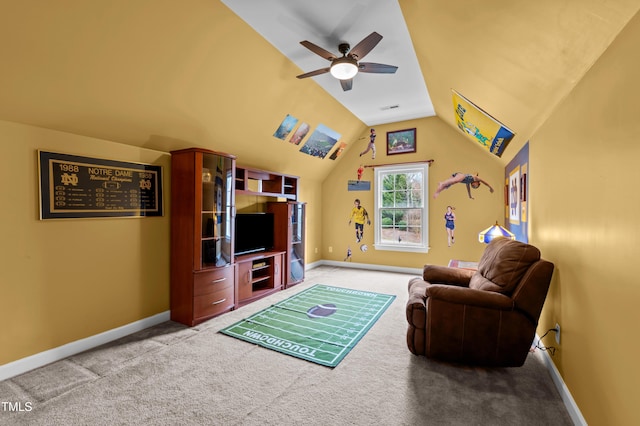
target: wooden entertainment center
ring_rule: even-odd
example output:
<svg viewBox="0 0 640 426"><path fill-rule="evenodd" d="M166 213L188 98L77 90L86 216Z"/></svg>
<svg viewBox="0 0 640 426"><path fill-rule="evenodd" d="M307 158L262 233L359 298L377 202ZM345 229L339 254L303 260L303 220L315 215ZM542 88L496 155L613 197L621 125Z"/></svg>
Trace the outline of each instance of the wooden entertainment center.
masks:
<svg viewBox="0 0 640 426"><path fill-rule="evenodd" d="M199 148L190 148L171 152L171 257L170 302L171 320L192 326L298 283L304 280L305 203L298 201L298 177L251 168L236 166L236 156ZM273 216L273 247L251 253L235 255L235 236L236 196L265 196L264 212Z"/></svg>

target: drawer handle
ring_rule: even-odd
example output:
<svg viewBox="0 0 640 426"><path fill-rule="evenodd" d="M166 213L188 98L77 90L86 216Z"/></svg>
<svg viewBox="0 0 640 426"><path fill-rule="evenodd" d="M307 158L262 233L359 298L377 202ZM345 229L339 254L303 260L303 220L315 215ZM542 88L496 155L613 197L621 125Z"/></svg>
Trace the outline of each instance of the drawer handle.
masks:
<svg viewBox="0 0 640 426"><path fill-rule="evenodd" d="M224 302L228 299L224 298L220 300L215 302L212 302L211 305L216 305Z"/></svg>
<svg viewBox="0 0 640 426"><path fill-rule="evenodd" d="M213 280L209 283L212 285L226 280L226 277L224 277L214 280Z"/></svg>

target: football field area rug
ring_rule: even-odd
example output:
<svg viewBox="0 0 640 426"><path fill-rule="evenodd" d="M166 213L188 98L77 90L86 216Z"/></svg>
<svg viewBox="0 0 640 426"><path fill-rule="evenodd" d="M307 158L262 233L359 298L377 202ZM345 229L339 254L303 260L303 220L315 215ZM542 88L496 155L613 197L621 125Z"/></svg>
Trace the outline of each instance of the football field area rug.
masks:
<svg viewBox="0 0 640 426"><path fill-rule="evenodd" d="M219 331L221 333L289 355L330 367L335 367L371 328L397 296L317 284Z"/></svg>

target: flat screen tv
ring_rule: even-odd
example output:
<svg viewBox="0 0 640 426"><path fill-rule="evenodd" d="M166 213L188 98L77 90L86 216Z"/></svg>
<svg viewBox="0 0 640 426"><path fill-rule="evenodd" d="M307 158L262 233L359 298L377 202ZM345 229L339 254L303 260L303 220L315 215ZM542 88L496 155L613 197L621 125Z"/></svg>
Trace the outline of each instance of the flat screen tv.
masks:
<svg viewBox="0 0 640 426"><path fill-rule="evenodd" d="M235 220L235 245L234 254L239 255L269 250L273 248L274 240L274 217L272 213L237 213Z"/></svg>

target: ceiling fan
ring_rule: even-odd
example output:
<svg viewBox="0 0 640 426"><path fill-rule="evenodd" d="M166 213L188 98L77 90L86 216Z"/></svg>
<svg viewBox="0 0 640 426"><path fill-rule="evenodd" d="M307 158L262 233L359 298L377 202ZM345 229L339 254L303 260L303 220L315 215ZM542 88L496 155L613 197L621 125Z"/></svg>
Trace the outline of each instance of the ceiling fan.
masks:
<svg viewBox="0 0 640 426"><path fill-rule="evenodd" d="M390 74L395 73L398 67L389 65L365 62L359 62L384 38L376 32L372 32L369 36L366 37L351 49L349 44L345 43L339 44L338 49L343 56L338 57L330 52L306 40L300 43L311 51L324 58L331 61L331 66L306 73L296 76L299 79L316 76L327 73L331 73L335 78L339 79L343 90L347 91L352 89L353 78L358 72L373 73L383 73Z"/></svg>

